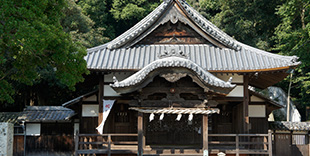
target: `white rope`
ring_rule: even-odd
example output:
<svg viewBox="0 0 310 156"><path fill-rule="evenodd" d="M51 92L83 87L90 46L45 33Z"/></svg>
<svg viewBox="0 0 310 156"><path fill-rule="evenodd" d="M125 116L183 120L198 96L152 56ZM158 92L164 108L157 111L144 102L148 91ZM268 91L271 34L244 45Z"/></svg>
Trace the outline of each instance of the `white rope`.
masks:
<svg viewBox="0 0 310 156"><path fill-rule="evenodd" d="M214 109L210 109L192 108L143 108L133 107L128 109L139 111L138 112L154 114L206 114L204 115L210 114L217 113L218 115L220 110L216 108Z"/></svg>

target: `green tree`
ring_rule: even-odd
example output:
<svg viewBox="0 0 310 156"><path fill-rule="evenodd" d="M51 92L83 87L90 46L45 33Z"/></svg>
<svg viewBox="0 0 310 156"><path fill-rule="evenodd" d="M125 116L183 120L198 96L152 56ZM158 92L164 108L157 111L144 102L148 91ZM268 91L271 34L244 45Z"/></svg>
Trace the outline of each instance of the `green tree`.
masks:
<svg viewBox="0 0 310 156"><path fill-rule="evenodd" d="M299 110L304 110L305 106L310 106L310 50L310 2L307 0L287 0L286 2L279 6L276 13L281 17L281 23L277 26L274 38L277 44L275 50L279 51L286 55L297 55L302 63L295 71L292 82L292 97L295 97L295 101L299 103ZM287 80L279 84L283 87L287 88L289 80L289 78L285 79ZM303 115L305 115L303 111Z"/></svg>
<svg viewBox="0 0 310 156"><path fill-rule="evenodd" d="M105 37L106 29L103 27L97 26L96 28L95 24L97 24L89 17L85 15L82 11L81 7L78 5L72 0L67 0L68 4L63 10L63 11L65 15L61 20L61 24L66 32L70 33L74 42L78 42L82 44L84 46L88 48L103 44L109 40L109 38ZM105 18L105 16L98 16L104 18Z"/></svg>
<svg viewBox="0 0 310 156"><path fill-rule="evenodd" d="M127 30L142 19L143 18L152 11L160 4L160 0L113 0L112 2L112 6L111 10L110 10L115 20L117 25L115 27L118 31L116 32L116 36Z"/></svg>
<svg viewBox="0 0 310 156"><path fill-rule="evenodd" d="M221 28L224 31L232 36L236 39L244 43L261 49L268 50L274 45L272 38L274 32L274 28L280 23L279 17L275 14L276 10L274 9L283 2L280 0L259 0L255 1L245 0L208 0L212 2L217 2L218 6L220 6L221 11L214 16L211 20L214 24Z"/></svg>
<svg viewBox="0 0 310 156"><path fill-rule="evenodd" d="M216 14L220 12L221 4L220 6L219 0L188 0L187 2L196 10L201 14L208 19L212 19Z"/></svg>
<svg viewBox="0 0 310 156"><path fill-rule="evenodd" d="M0 53L0 102L5 103L14 103L14 96L20 96L21 85L30 86L43 79L42 71L49 69L49 73L55 76L59 83L73 90L75 84L84 80L82 74L87 73L86 64L85 60L83 58L86 54L85 48L79 44L73 42L69 34L64 32L60 22L63 15L62 11L67 4L65 0L0 0Z"/></svg>

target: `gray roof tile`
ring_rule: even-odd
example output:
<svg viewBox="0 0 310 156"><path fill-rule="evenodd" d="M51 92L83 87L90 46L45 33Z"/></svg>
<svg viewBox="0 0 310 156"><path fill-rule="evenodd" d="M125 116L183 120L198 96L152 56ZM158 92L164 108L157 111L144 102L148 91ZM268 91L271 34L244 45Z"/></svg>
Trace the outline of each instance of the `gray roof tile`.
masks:
<svg viewBox="0 0 310 156"><path fill-rule="evenodd" d="M273 122L269 122L269 129L273 130L277 130L292 131L310 131L310 122L292 122L280 121L277 121Z"/></svg>
<svg viewBox="0 0 310 156"><path fill-rule="evenodd" d="M273 68L277 68L293 66L300 64L301 63L296 61L296 57L292 56L283 56L266 52L259 50L247 49L243 49L240 51L236 51L231 49L214 47L207 44L181 45L142 45L129 48L109 49L102 47L102 49L97 50L90 49L85 59L87 62L88 69L101 70L139 70L154 61L159 59L157 54L171 47L179 49L188 55L190 60L196 63L205 70L212 71L225 71L248 70L252 71Z"/></svg>

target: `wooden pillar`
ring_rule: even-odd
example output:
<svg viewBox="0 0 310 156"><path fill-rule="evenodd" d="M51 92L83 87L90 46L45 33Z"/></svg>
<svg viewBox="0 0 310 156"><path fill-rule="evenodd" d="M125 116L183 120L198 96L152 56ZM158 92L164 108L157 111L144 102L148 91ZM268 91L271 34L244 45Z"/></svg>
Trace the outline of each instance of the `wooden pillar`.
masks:
<svg viewBox="0 0 310 156"><path fill-rule="evenodd" d="M143 154L144 139L143 126L143 114L142 112L138 112L138 123L137 127L138 131L138 156L142 156Z"/></svg>
<svg viewBox="0 0 310 156"><path fill-rule="evenodd" d="M249 92L248 88L249 80L249 75L244 75L243 78L243 132L247 134L248 132L249 134Z"/></svg>
<svg viewBox="0 0 310 156"><path fill-rule="evenodd" d="M100 125L103 119L103 106L104 90L104 75L100 75L99 78L99 91L98 95L99 105L99 110L98 121L98 125Z"/></svg>
<svg viewBox="0 0 310 156"><path fill-rule="evenodd" d="M203 115L203 122L202 120L203 124L202 126L203 142L203 156L207 156L209 155L208 146L208 115Z"/></svg>
<svg viewBox="0 0 310 156"><path fill-rule="evenodd" d="M272 156L272 151L273 153L272 148L272 132L270 129L268 132L268 152L269 156Z"/></svg>

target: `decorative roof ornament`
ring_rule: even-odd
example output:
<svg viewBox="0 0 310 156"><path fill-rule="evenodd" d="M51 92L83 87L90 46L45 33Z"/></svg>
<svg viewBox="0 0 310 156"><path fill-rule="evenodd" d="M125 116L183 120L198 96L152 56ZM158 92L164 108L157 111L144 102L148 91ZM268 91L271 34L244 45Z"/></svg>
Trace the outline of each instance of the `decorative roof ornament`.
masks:
<svg viewBox="0 0 310 156"><path fill-rule="evenodd" d="M294 63L298 62L299 57L296 56L292 56L291 62Z"/></svg>
<svg viewBox="0 0 310 156"><path fill-rule="evenodd" d="M158 54L158 58L162 59L163 58L170 57L174 56L188 59L188 57L183 51L178 49L175 47L167 47L167 49L162 52L159 52Z"/></svg>
<svg viewBox="0 0 310 156"><path fill-rule="evenodd" d="M228 81L226 82L229 83L231 84L233 77L230 77Z"/></svg>
<svg viewBox="0 0 310 156"><path fill-rule="evenodd" d="M128 93L134 91L128 88L135 88L136 91L138 87L142 87L151 81L146 81L146 79L153 79L157 75L168 77L160 74L167 73L171 73L172 68L179 69L183 69L182 73L188 73L191 78L197 77L199 79L193 79L198 85L205 89L205 92L211 91L222 94L228 94L232 89L236 87L236 85L224 81L216 77L195 63L190 60L184 58L172 56L157 60L149 64L139 71L127 78L119 82L116 82L109 85L117 92L121 94ZM180 75L169 75L174 77L167 80L173 81L177 80L179 77L186 76L182 74ZM142 83L146 83L144 84L142 86Z"/></svg>
<svg viewBox="0 0 310 156"><path fill-rule="evenodd" d="M187 75L186 73L169 73L165 74L161 74L160 76L166 79L167 81L172 82L172 83L177 81L184 77L188 76Z"/></svg>

